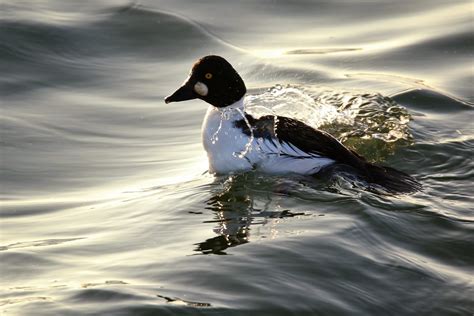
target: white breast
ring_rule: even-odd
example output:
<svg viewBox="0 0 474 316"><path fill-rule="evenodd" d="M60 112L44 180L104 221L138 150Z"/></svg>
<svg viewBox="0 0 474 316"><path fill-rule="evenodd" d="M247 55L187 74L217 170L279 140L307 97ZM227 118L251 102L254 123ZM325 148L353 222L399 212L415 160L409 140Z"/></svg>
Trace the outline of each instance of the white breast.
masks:
<svg viewBox="0 0 474 316"><path fill-rule="evenodd" d="M267 173L276 174L284 174L293 173L307 175L316 173L322 168L335 162L330 159L308 154L288 143L280 143L276 140L271 141L263 138L256 138L244 134L241 129L234 126L234 122L244 119L243 99L224 109L218 109L212 106L208 108L202 127L203 144L209 159L209 169L211 173L223 174L246 171L254 169Z"/></svg>
<svg viewBox="0 0 474 316"><path fill-rule="evenodd" d="M252 147L252 138L246 135L238 128L234 128L234 121L242 119L243 111L238 107L228 107L224 109L220 109L210 106L207 112L203 123L202 130L203 145L208 154L209 162L209 172L214 173L223 174L235 172L252 170L254 165L258 160L255 152ZM243 108L243 99L241 102Z"/></svg>

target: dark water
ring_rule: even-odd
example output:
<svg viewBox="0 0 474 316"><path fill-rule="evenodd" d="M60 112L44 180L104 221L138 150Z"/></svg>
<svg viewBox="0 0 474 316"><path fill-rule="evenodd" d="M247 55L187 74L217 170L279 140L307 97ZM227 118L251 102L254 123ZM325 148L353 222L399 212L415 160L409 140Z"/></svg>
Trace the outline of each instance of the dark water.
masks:
<svg viewBox="0 0 474 316"><path fill-rule="evenodd" d="M322 1L139 1L4 1L0 5L1 198L0 265L0 308L5 315L470 315L474 312L473 166L473 9L471 1ZM185 78L195 58L211 53L226 56L244 77L250 90L249 106L285 112L332 132L369 158L409 172L423 183L424 191L410 196L386 196L367 192L341 177L322 177L318 181L250 174L219 178L206 174L207 160L200 141L200 125L207 105L197 101L165 106L163 101Z"/></svg>

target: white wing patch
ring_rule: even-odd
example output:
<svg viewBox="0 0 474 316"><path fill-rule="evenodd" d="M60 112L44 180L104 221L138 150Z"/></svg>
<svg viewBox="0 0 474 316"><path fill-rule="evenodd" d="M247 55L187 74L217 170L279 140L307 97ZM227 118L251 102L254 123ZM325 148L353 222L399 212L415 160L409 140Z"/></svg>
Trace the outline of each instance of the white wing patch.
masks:
<svg viewBox="0 0 474 316"><path fill-rule="evenodd" d="M273 138L271 139L262 138L258 138L257 142L259 146L266 154L284 156L296 158L300 159L309 158L316 158L320 156L314 154L310 154L303 151L292 144L285 142L281 142L278 140Z"/></svg>
<svg viewBox="0 0 474 316"><path fill-rule="evenodd" d="M258 138L256 140L257 144L256 144L262 158L258 164L257 169L263 172L278 174L294 173L299 174L308 175L316 173L324 167L334 163L334 160L322 157L318 155L305 152L292 144L285 142L281 142L276 139Z"/></svg>

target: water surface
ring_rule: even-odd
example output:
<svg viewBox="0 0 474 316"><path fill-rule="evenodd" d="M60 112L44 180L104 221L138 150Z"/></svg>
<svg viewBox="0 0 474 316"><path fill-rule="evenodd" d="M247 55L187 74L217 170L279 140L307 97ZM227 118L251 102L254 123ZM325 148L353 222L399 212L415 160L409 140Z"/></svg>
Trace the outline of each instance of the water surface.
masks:
<svg viewBox="0 0 474 316"><path fill-rule="evenodd" d="M0 308L5 314L30 315L246 315L469 315L473 313L473 231L472 196L473 166L473 10L471 1L231 1L80 1L7 1L0 3L0 49L1 155ZM249 89L248 107L256 111L291 115L330 132L367 157L410 173L422 182L424 191L408 196L393 196L370 193L342 176L323 176L315 180L247 174L216 178L206 173L207 162L200 138L200 126L207 106L198 100L167 105L162 100L184 80L194 60L209 53L225 56L243 76Z"/></svg>

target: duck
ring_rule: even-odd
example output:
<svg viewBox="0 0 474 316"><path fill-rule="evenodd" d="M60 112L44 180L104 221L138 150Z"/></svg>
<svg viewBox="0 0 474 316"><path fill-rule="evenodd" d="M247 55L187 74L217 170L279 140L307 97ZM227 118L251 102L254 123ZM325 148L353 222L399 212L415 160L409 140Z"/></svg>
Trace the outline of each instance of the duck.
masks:
<svg viewBox="0 0 474 316"><path fill-rule="evenodd" d="M189 75L181 86L173 93L165 98L165 103L178 102L199 99L209 104L202 126L202 135L203 145L208 157L210 173L217 175L241 173L252 171L276 175L291 175L314 176L331 166L338 165L347 166L371 187L377 186L387 192L396 194L411 193L421 190L421 184L413 177L403 172L387 166L371 163L354 151L348 148L327 132L314 128L298 120L286 116L270 115L256 117L246 112L244 101L247 89L243 79L229 62L225 58L215 55L209 55L198 59L191 68Z"/></svg>

